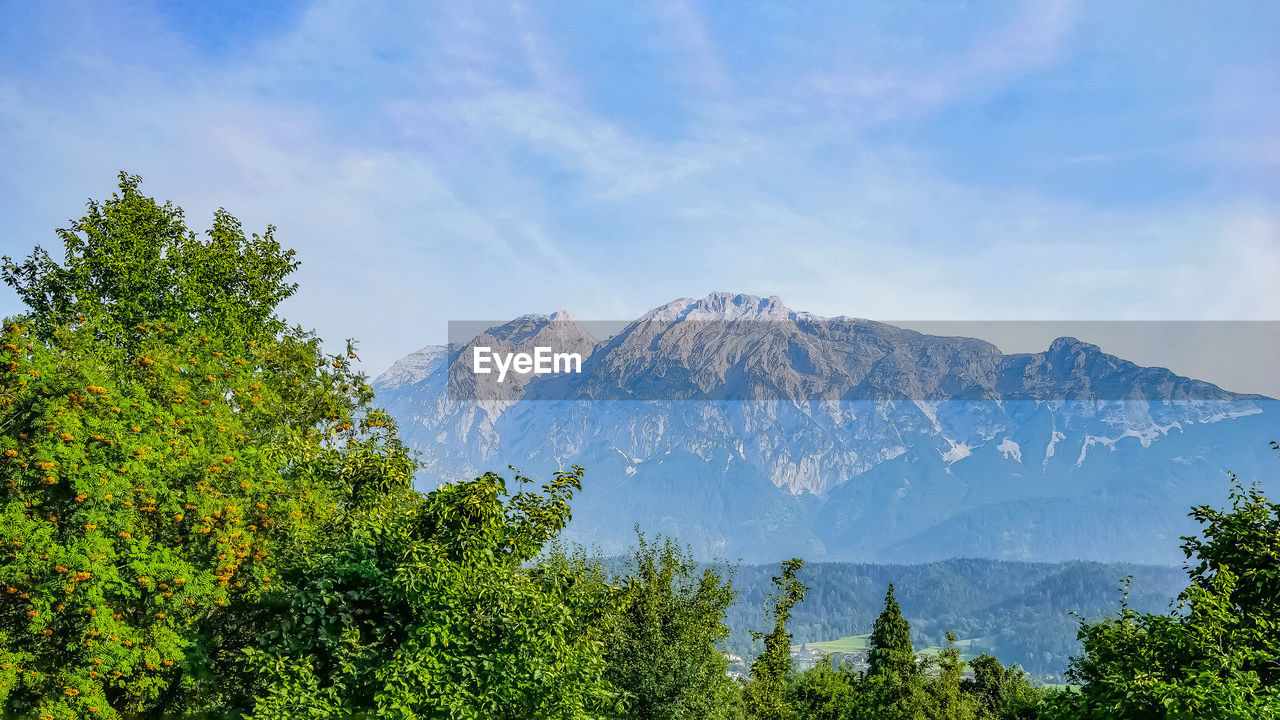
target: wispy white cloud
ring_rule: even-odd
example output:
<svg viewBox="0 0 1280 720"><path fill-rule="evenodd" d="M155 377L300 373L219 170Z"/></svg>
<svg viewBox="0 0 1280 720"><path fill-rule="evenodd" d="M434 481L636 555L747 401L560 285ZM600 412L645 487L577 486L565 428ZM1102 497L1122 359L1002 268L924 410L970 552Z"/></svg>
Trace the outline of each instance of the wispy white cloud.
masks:
<svg viewBox="0 0 1280 720"><path fill-rule="evenodd" d="M106 195L117 169L141 172L148 191L186 206L194 225L224 205L255 230L271 222L300 253L302 291L285 310L328 338L361 337L372 369L443 335L445 321L564 309L584 318L624 318L673 298L720 290L776 294L800 310L885 318L1274 318L1280 302L1269 268L1280 267L1277 198L1266 193L1116 206L1020 183L975 183L955 176L938 162L938 140L886 139L876 133L904 122L923 123L1067 62L1087 8L1063 2L1019 4L1003 18L973 20L933 48L934 36L907 24L862 31L863 45L833 46L831 27L815 46L781 43L744 65L734 32L771 35L773 28L717 23L717 7L673 0L652 11L662 39L620 35L613 39L665 70L653 78L677 88L678 106L623 102L651 91L620 66L608 87L582 64L576 38L560 31L539 4L410 6L386 10L324 1L309 7L283 31L218 57L202 54L164 22L137 9L114 25L134 43L126 49L106 41L91 22L57 15L80 44L41 59L36 77L0 74L0 150L11 165L0 187L0 212L11 222L3 250L20 255L78 209L86 197ZM1205 153L1221 163L1238 141L1239 171L1260 178L1275 162L1253 152L1275 144L1268 125L1240 119L1259 108L1253 101L1232 109L1187 143L1151 144L1153 155ZM1142 147L1120 153L1076 153L1077 165L1114 166L1143 161ZM1223 79L1221 98L1238 93Z"/></svg>
<svg viewBox="0 0 1280 720"><path fill-rule="evenodd" d="M711 37L699 9L692 4L694 0L663 0L654 6L665 27L678 44L675 53L678 58L679 77L690 86L690 90L701 95L709 93L713 98L731 93L733 84L728 72L719 56L719 50Z"/></svg>
<svg viewBox="0 0 1280 720"><path fill-rule="evenodd" d="M987 92L1052 63L1065 48L1079 14L1072 0L1050 0L1046 2L1014 4L1011 16L992 29L979 31L959 52L930 52L929 38L918 38L886 57L868 57L853 47L831 69L817 71L809 77L803 91L820 99L828 111L838 113L843 121L864 124L882 123L931 112L975 92Z"/></svg>

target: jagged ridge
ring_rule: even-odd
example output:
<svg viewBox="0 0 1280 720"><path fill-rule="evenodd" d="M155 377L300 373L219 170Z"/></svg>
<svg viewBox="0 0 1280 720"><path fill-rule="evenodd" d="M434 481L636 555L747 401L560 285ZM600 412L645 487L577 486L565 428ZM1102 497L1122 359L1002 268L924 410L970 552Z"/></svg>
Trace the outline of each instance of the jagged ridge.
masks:
<svg viewBox="0 0 1280 720"><path fill-rule="evenodd" d="M1220 437L1208 449L1201 445L1210 436L1240 437L1242 443L1274 427L1274 402L1257 396L1240 395L1157 368L1140 367L1073 338L1059 338L1043 353L1003 355L993 344L970 338L938 337L858 318L825 318L787 308L779 299L716 293L700 300L680 299L651 310L603 341L566 315L526 316L492 329L476 341L518 351L541 343L573 348L586 358L583 375L545 376L495 387L461 387L475 378L459 370L466 348L427 348L398 362L374 383L381 399L401 421L406 439L425 456L424 482L441 482L512 463L532 472L581 463L598 479L583 499L574 531L595 542L622 542L632 522L679 534L706 554L776 552L778 542L822 556L861 559L928 556L931 538L947 537L953 551L996 557L1152 560L1141 544L1129 555L1045 526L1048 509L1114 520L1140 492L1117 493L1114 484L1126 469L1180 478L1155 504L1204 500L1201 482L1220 473ZM1167 522L1134 530L1152 546L1186 512L1182 504ZM1001 544L981 538L983 523L1009 535Z"/></svg>

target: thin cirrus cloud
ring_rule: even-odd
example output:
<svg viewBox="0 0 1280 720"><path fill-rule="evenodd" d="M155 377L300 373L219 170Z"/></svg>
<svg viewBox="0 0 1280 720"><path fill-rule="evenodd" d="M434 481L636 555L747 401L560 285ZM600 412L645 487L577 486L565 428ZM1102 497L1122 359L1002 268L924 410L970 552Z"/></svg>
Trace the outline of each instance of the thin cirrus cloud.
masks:
<svg viewBox="0 0 1280 720"><path fill-rule="evenodd" d="M0 147L8 166L0 196L6 254L23 255L91 198L106 195L118 169L143 174L147 191L183 205L197 228L221 205L256 229L273 222L302 259L301 290L285 313L332 340L358 336L371 371L444 334L446 321L568 309L576 317L631 318L672 298L725 290L780 296L792 307L829 315L937 319L1276 319L1280 250L1274 94L1266 96L1277 12L1259 4L1250 18L1205 16L1199 9L1039 2L971 8L959 3L717 4L668 0L634 7L585 3L404 4L373 7L320 1L258 16L255 9L90 4L69 8L8 6L0 15ZM16 298L4 296L0 310L17 312Z"/></svg>

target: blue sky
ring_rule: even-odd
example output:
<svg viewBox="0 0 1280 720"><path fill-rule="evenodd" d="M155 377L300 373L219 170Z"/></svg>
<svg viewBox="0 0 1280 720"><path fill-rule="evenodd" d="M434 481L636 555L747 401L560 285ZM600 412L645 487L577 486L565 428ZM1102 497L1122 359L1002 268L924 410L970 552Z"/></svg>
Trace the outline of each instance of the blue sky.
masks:
<svg viewBox="0 0 1280 720"><path fill-rule="evenodd" d="M672 299L720 290L779 296L792 308L881 319L1280 319L1280 5L1269 3L948 2L707 3L661 0L651 3L284 3L6 3L0 6L0 250L22 256L95 197L109 195L119 169L142 174L147 192L182 205L197 228L221 205L257 230L272 222L300 256L302 289L285 314L333 340L356 336L371 372L445 333L445 322L564 310L587 319L626 319ZM4 290L0 312L20 309Z"/></svg>

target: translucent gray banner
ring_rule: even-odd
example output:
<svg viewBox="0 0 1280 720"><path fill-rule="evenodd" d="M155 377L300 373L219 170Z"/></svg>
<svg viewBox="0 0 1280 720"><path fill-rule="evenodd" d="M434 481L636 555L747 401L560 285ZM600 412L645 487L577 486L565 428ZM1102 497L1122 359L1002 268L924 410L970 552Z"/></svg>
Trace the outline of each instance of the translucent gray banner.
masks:
<svg viewBox="0 0 1280 720"><path fill-rule="evenodd" d="M433 377L447 384L447 396L454 401L511 403L527 401L788 401L793 403L912 400L917 401L1052 401L1253 402L1280 395L1280 321L907 321L891 323L793 313L784 318L709 319L649 316L633 321L575 321L563 315L525 316L513 321L450 321L449 344Z"/></svg>

